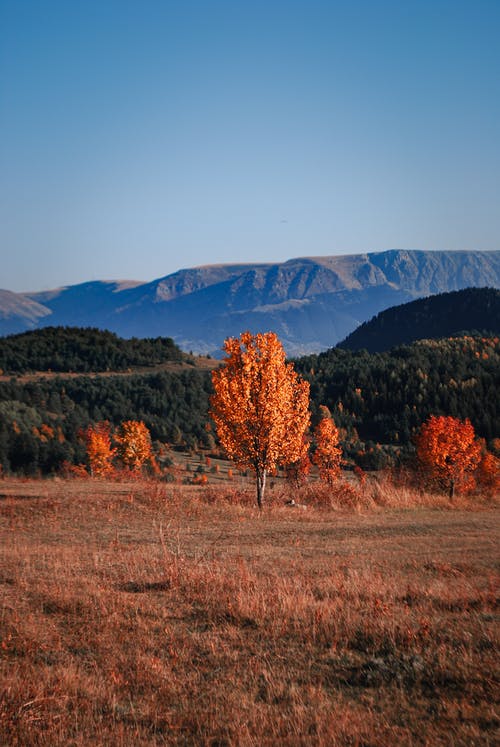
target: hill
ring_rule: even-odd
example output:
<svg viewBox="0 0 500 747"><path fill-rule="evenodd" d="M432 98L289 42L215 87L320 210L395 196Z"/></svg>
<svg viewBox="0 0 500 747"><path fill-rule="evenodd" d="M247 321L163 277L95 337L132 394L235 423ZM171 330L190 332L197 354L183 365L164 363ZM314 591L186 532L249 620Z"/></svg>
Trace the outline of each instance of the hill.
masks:
<svg viewBox="0 0 500 747"><path fill-rule="evenodd" d="M17 299L10 298L8 307L2 312L0 332L19 332L21 322L26 330L42 326L75 326L108 329L124 337L154 337L169 334L183 350L219 355L224 338L246 329L256 332L273 330L278 334L290 356L325 350L342 340L362 323L387 308L433 294L448 292L469 287L500 287L500 252L392 251L353 255L298 258L277 264L215 265L182 270L166 277L142 284L96 281L41 293L13 294Z"/></svg>
<svg viewBox="0 0 500 747"><path fill-rule="evenodd" d="M46 328L0 338L0 370L5 374L14 374L30 372L85 372L124 371L132 367L157 365L169 361L182 361L188 358L175 344L171 338L141 339L134 338L127 340L120 338L114 333L93 328L55 327Z"/></svg>
<svg viewBox="0 0 500 747"><path fill-rule="evenodd" d="M417 300L382 311L368 322L364 323L337 346L351 350L365 349L371 352L380 352L401 344L409 344L420 339L434 339L456 336L465 331L472 331L493 335L500 334L500 291L492 288L469 288L463 290L437 295Z"/></svg>

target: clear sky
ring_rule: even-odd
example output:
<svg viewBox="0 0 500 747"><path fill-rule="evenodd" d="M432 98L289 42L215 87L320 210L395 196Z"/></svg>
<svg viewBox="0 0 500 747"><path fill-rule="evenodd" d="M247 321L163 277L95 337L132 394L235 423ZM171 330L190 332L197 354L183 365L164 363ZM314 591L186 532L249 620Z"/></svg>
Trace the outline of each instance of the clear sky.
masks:
<svg viewBox="0 0 500 747"><path fill-rule="evenodd" d="M222 262L280 261L297 256L351 253L399 248L440 249L500 249L500 0L135 0L0 0L0 289L39 290L96 279L153 279L193 265Z"/></svg>

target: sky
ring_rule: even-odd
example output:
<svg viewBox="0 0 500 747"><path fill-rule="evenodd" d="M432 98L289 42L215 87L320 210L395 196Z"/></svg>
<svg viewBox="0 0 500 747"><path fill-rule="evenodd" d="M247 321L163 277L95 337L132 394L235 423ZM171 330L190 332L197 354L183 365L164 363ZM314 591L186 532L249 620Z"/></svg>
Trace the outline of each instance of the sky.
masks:
<svg viewBox="0 0 500 747"><path fill-rule="evenodd" d="M0 288L16 291L44 290L91 280L114 279L152 280L195 265L236 262L277 262L296 257L399 249L499 250L500 246L500 0L170 0L0 0Z"/></svg>

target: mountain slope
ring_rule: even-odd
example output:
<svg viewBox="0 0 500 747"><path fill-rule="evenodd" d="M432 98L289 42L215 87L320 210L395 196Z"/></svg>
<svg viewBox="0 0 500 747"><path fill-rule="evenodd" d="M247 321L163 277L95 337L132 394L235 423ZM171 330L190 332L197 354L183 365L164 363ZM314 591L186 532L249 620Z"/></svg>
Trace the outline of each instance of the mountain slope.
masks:
<svg viewBox="0 0 500 747"><path fill-rule="evenodd" d="M26 296L6 290L0 290L0 335L17 333L37 326L39 320L51 313L49 308Z"/></svg>
<svg viewBox="0 0 500 747"><path fill-rule="evenodd" d="M496 335L500 334L500 291L492 288L468 288L468 289L446 293L420 299L382 311L368 322L364 323L337 346L351 350L365 349L371 352L382 352L398 345L409 344L420 339L434 339L453 336L464 331L488 332Z"/></svg>
<svg viewBox="0 0 500 747"><path fill-rule="evenodd" d="M26 294L20 298L37 304L47 315L36 320L26 317L26 328L49 325L91 326L110 330L124 337L142 337L171 336L183 349L203 353L218 353L225 337L248 329L253 332L273 330L279 335L289 355L298 355L331 347L365 321L382 310L426 295L457 290L470 286L500 287L500 252L392 251L353 255L299 258L276 264L213 265L183 270L151 282L133 285L110 282L91 282L44 293ZM3 332L20 331L4 325Z"/></svg>

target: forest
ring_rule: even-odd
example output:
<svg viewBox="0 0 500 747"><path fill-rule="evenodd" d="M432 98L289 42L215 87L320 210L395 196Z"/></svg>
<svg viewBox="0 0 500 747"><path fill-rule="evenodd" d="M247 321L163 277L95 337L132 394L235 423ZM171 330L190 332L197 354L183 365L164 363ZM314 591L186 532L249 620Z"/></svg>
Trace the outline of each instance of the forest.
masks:
<svg viewBox="0 0 500 747"><path fill-rule="evenodd" d="M122 371L139 366L152 366L169 361L180 361L188 358L169 337L124 339L111 332L90 328L64 327L47 327L41 329L0 338L0 373L13 374L44 371L85 373L90 372Z"/></svg>
<svg viewBox="0 0 500 747"><path fill-rule="evenodd" d="M218 447L208 413L212 383L210 373L195 366L179 371L154 371L145 373L66 376L62 373L87 365L94 371L99 364L104 372L111 367L104 354L86 358L83 347L95 334L99 351L108 343L116 352L117 370L144 363L148 349L155 351L148 360L152 365L165 355L184 356L168 337L155 340L123 341L108 333L85 330L67 348L73 351L67 362L64 356L64 348L58 344L60 375L28 377L19 375L3 376L0 382L0 464L4 473L34 475L56 473L64 463L83 464L86 458L82 432L90 424L108 420L114 427L126 420L143 421L150 431L154 446L165 444L183 449L216 451ZM311 384L312 425L317 424L320 406L327 406L340 430L342 447L348 464L372 470L400 463L411 457L418 428L431 415L446 415L471 420L477 434L491 445L500 435L499 393L500 389L500 340L496 337L466 336L434 341L422 341L383 353L353 352L336 348L317 355L303 357L294 361L295 370ZM12 337L0 341L11 346L3 359L10 362L10 372L14 361L24 371L38 370L55 370L48 343L44 359L42 346L26 344L28 334L15 336L20 342L17 352ZM58 339L58 330L42 330L49 338ZM71 338L71 332L65 328L61 333L63 339Z"/></svg>
<svg viewBox="0 0 500 747"><path fill-rule="evenodd" d="M399 346L387 352L371 354L366 351L353 352L336 348L321 354L304 357L295 362L295 369L310 381L313 415L321 403L329 407L336 422L344 431L344 450L362 466L373 468L381 467L396 456L403 459L412 453L413 440L420 425L431 415L448 415L461 419L470 418L477 434L489 443L500 436L500 341L498 337L465 336L439 340L422 340L407 346Z"/></svg>

